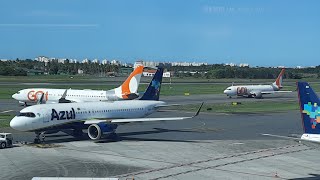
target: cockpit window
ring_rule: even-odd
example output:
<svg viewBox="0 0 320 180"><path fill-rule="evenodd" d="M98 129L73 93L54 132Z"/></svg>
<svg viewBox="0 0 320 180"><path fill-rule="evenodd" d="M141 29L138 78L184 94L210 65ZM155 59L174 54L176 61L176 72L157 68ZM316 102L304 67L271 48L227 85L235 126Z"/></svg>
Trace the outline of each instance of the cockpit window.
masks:
<svg viewBox="0 0 320 180"><path fill-rule="evenodd" d="M231 88L226 89L229 90L231 90Z"/></svg>
<svg viewBox="0 0 320 180"><path fill-rule="evenodd" d="M30 117L36 117L34 113L30 112L21 112L17 115L19 116Z"/></svg>
<svg viewBox="0 0 320 180"><path fill-rule="evenodd" d="M18 91L17 94L20 94L20 91Z"/></svg>

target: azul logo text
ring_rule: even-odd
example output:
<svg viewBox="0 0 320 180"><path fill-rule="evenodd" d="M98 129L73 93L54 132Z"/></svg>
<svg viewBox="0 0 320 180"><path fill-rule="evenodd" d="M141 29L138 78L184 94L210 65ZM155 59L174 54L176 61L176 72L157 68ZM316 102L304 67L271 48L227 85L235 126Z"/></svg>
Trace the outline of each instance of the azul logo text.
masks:
<svg viewBox="0 0 320 180"><path fill-rule="evenodd" d="M75 112L74 108L70 108L72 109L69 111L60 111L58 112L54 109L52 109L51 118L51 120L56 120L54 119L58 120L75 119Z"/></svg>

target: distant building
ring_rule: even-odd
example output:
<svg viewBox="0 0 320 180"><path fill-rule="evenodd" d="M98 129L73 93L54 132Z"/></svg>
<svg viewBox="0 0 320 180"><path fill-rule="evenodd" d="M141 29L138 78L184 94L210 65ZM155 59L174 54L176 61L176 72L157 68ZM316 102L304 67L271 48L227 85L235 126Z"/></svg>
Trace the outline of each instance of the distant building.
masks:
<svg viewBox="0 0 320 180"><path fill-rule="evenodd" d="M142 61L142 64L146 67L155 67L159 65L159 62L147 61Z"/></svg>
<svg viewBox="0 0 320 180"><path fill-rule="evenodd" d="M285 66L279 66L276 68L285 68Z"/></svg>
<svg viewBox="0 0 320 180"><path fill-rule="evenodd" d="M147 70L143 72L143 76L149 77L153 77L155 74L157 70L152 70L154 69L150 70ZM171 72L168 71L163 73L163 77L171 77Z"/></svg>
<svg viewBox="0 0 320 180"><path fill-rule="evenodd" d="M34 59L40 62L43 62L48 63L49 62L49 58L44 56L38 56L38 57Z"/></svg>
<svg viewBox="0 0 320 180"><path fill-rule="evenodd" d="M79 69L78 70L78 74L83 74L85 72L83 70Z"/></svg>
<svg viewBox="0 0 320 180"><path fill-rule="evenodd" d="M82 60L82 63L89 63L90 61L90 60L86 58L87 59Z"/></svg>
<svg viewBox="0 0 320 180"><path fill-rule="evenodd" d="M60 63L64 64L66 60L67 59L62 58L64 59L58 59L58 63Z"/></svg>
<svg viewBox="0 0 320 180"><path fill-rule="evenodd" d="M77 59L69 59L69 63L77 63Z"/></svg>
<svg viewBox="0 0 320 180"><path fill-rule="evenodd" d="M241 67L249 67L249 64L245 63L242 63L238 66Z"/></svg>
<svg viewBox="0 0 320 180"><path fill-rule="evenodd" d="M143 61L141 60L139 60L135 62L133 68L135 68L141 65L143 65Z"/></svg>
<svg viewBox="0 0 320 180"><path fill-rule="evenodd" d="M105 60L102 60L101 64L106 65L111 63L106 59L103 59Z"/></svg>
<svg viewBox="0 0 320 180"><path fill-rule="evenodd" d="M201 62L200 63L196 62L171 62L171 65L174 66L196 66L207 65L207 63Z"/></svg>
<svg viewBox="0 0 320 180"><path fill-rule="evenodd" d="M113 65L120 65L120 61L116 60L112 60L111 63Z"/></svg>
<svg viewBox="0 0 320 180"><path fill-rule="evenodd" d="M233 67L237 66L235 63L227 63L224 65Z"/></svg>
<svg viewBox="0 0 320 180"><path fill-rule="evenodd" d="M93 61L92 59L92 63L99 63L98 59L94 59Z"/></svg>
<svg viewBox="0 0 320 180"><path fill-rule="evenodd" d="M132 63L122 63L121 65L125 67L131 67L132 69L133 65Z"/></svg>

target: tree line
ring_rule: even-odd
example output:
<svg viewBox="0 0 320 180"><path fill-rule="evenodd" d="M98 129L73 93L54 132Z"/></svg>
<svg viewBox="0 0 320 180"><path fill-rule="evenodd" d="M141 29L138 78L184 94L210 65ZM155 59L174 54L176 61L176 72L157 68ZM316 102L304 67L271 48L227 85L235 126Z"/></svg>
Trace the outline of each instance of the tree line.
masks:
<svg viewBox="0 0 320 180"><path fill-rule="evenodd" d="M9 76L27 76L29 72L33 72L35 71L44 73L51 75L61 74L72 75L78 74L78 70L82 70L84 75L106 75L111 72L114 73L119 73L122 67L118 65L91 63L71 63L67 59L64 64L54 60L47 63L35 61L29 59L25 60L18 60L4 61L0 61L0 75ZM281 68L256 67L252 68L248 67L233 67L220 64L193 66L173 66L162 64L159 65L162 66L168 71L173 72L175 77L189 77L213 79L228 78L264 79L273 79L277 77L280 72ZM286 68L285 78L296 79L307 77L311 77L320 78L320 65L315 67L305 68L300 69L290 68Z"/></svg>

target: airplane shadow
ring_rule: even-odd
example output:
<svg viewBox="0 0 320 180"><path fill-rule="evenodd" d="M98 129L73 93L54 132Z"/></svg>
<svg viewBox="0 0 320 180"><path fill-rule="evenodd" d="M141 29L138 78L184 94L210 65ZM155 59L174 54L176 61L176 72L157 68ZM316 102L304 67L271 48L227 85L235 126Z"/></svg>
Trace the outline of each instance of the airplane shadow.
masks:
<svg viewBox="0 0 320 180"><path fill-rule="evenodd" d="M320 178L320 174L308 174L313 177L309 177L297 178L292 178L289 180L319 180Z"/></svg>
<svg viewBox="0 0 320 180"><path fill-rule="evenodd" d="M197 133L201 133L203 132L199 132L190 130L169 129L157 128L152 128L155 130L145 131L131 132L119 133L118 132L116 136L108 137L104 138L98 141L94 141L97 143L109 143L121 141L153 141L174 142L191 142L196 143L199 141L185 140L177 140L169 139L163 138L165 139L146 138L130 137L131 136L143 135L152 134L156 134L170 132ZM83 135L81 138L71 137L70 138L70 134L68 134L46 135L46 139L44 143L62 143L75 141L79 141L90 140L90 139L86 133L83 133ZM60 138L58 139L47 139L49 138Z"/></svg>

